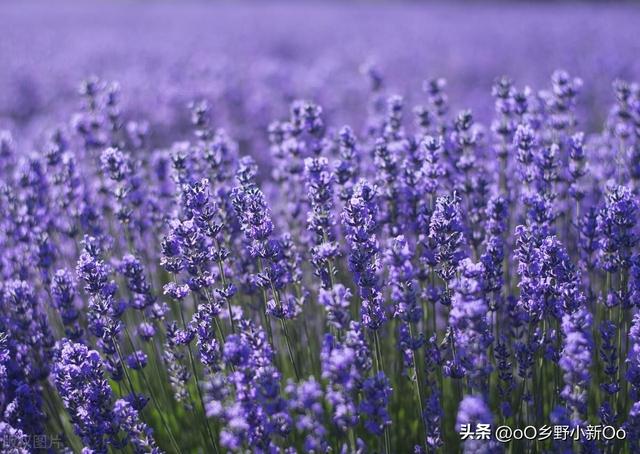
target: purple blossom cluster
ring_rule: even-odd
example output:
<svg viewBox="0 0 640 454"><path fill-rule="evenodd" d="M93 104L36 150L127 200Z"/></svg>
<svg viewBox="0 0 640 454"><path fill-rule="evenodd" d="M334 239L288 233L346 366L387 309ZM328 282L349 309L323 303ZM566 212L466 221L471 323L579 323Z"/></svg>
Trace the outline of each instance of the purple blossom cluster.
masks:
<svg viewBox="0 0 640 454"><path fill-rule="evenodd" d="M448 65L419 67L420 79L391 69L416 52L422 36L411 19L402 34L380 25L382 64L361 58L359 42L303 69L303 52L321 45L283 39L270 61L259 51L268 44L238 45L238 60L256 57L253 66L222 60L212 67L197 53L175 67L158 58L169 79L132 96L141 81L120 62L83 79L76 94L48 86L45 99L15 102L0 94L0 256L0 452L35 452L28 440L56 439L48 452L223 453L366 453L533 452L640 453L640 84L572 62L540 79L514 70L515 79L499 75L509 64L482 65L475 80L462 65L447 81ZM625 440L513 440L507 447L492 437L463 439L467 431L498 424L512 427L562 425L576 430L592 424L610 426L625 432ZM623 62L634 77L633 46L601 64ZM507 55L503 42L483 55ZM483 95L456 88L460 78ZM72 70L59 86L81 77ZM602 92L608 91L610 109L605 112ZM131 56L136 57L140 43L131 43ZM0 91L9 83L0 74ZM550 55L563 45L554 41Z"/></svg>

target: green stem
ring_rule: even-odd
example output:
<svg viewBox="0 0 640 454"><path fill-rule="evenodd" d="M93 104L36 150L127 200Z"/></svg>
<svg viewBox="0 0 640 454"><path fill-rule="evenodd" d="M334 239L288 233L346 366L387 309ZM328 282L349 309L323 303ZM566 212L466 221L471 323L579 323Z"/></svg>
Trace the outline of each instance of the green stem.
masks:
<svg viewBox="0 0 640 454"><path fill-rule="evenodd" d="M205 422L205 427L210 441L215 453L218 454L219 452L218 447L207 417L204 403L204 399L202 393L200 384L194 359L190 345L187 345L188 349L188 353L193 371L196 388L198 394L201 410L202 416Z"/></svg>
<svg viewBox="0 0 640 454"><path fill-rule="evenodd" d="M384 372L384 368L382 359L380 342L377 330L373 330L374 345L375 355L377 359L377 372ZM386 454L391 454L391 446L389 433L388 426L385 426L384 431L384 436L385 450Z"/></svg>
<svg viewBox="0 0 640 454"><path fill-rule="evenodd" d="M156 408L162 424L170 439L171 443L178 453L183 453L177 443L175 438L164 417L164 415L150 384L147 379L142 368L140 368L140 373L148 390L154 406ZM119 346L115 339L113 339L115 347L126 377L131 387L132 393L134 393L134 388L123 360L123 357ZM130 340L128 333L125 326L125 331Z"/></svg>
<svg viewBox="0 0 640 454"><path fill-rule="evenodd" d="M419 402L420 415L419 416L419 428L421 428L422 438L426 435L426 430L424 420L424 416L425 412L421 389L421 384L418 364L417 360L417 356L414 350L412 348L413 365L415 372L415 379L411 379L414 383L417 394L417 398ZM412 324L408 322L409 328L409 334L412 340L413 338L413 333Z"/></svg>
<svg viewBox="0 0 640 454"><path fill-rule="evenodd" d="M218 266L223 287L226 292L227 286L227 282L222 261L218 258L217 262ZM235 323L233 317L232 308L230 298L226 298L227 304L232 332L235 335ZM219 253L220 251L220 245L218 239L215 239L215 245Z"/></svg>
<svg viewBox="0 0 640 454"><path fill-rule="evenodd" d="M300 381L300 375L294 358L290 340L288 332L286 325L286 321L284 319L280 319L283 332L288 352L289 357L293 367L295 376L297 381Z"/></svg>
<svg viewBox="0 0 640 454"><path fill-rule="evenodd" d="M207 417L203 398L200 386L196 365L193 356L191 345L187 343L187 349L191 367L193 372L195 383L203 418L205 422L206 431L215 452L218 453L218 448ZM180 315L184 330L187 328L185 317L180 305ZM214 317L214 321L218 327L224 343L224 336L218 324L218 319Z"/></svg>

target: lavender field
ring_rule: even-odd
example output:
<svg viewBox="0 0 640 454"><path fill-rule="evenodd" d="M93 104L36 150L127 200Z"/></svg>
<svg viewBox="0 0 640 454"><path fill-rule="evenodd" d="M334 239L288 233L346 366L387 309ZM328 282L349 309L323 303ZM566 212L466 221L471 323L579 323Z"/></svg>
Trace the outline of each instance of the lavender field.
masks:
<svg viewBox="0 0 640 454"><path fill-rule="evenodd" d="M640 7L631 3L211 2L0 2L0 453L457 453L640 453L640 84Z"/></svg>

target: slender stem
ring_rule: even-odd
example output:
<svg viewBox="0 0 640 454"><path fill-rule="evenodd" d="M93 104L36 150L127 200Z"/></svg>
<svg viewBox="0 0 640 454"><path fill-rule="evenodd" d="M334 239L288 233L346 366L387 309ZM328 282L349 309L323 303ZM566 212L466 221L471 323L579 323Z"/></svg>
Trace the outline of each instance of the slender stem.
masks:
<svg viewBox="0 0 640 454"><path fill-rule="evenodd" d="M164 417L164 415L150 384L147 379L142 368L140 368L140 373L148 390L154 406L156 408L162 424L168 435L172 444L176 451L181 454L182 452L175 438ZM113 339L116 350L124 371L124 372L134 394L134 389L126 367L124 363L122 354L119 346L115 339ZM130 340L128 333L125 326L125 331Z"/></svg>
<svg viewBox="0 0 640 454"><path fill-rule="evenodd" d="M295 361L287 328L284 319L280 319L287 348L289 357L293 367L296 378L299 382L300 378L297 366ZM281 309L281 302L278 290L275 287L274 283L270 279L270 285L277 307ZM262 269L262 262L260 259L260 269Z"/></svg>
<svg viewBox="0 0 640 454"><path fill-rule="evenodd" d="M422 433L423 437L426 436L426 432L424 418L425 411L424 410L424 406L421 389L421 384L418 365L417 360L417 356L414 349L412 349L413 364L415 371L415 379L412 379L415 385L415 388L417 392L417 396L419 403L420 412L419 421L419 425L422 429ZM412 323L408 323L409 327L409 335L413 341L413 334Z"/></svg>
<svg viewBox="0 0 640 454"><path fill-rule="evenodd" d="M218 453L218 448L211 430L209 422L206 416L206 412L205 408L204 401L201 390L196 366L193 356L191 345L187 343L187 349L194 378L198 395L200 405L202 412L202 416L204 420L208 438L209 438L215 452ZM186 322L183 311L180 305L180 315L184 330L187 328ZM219 331L223 338L223 345L224 343L224 337L220 328ZM217 324L217 318L214 318L215 323Z"/></svg>
<svg viewBox="0 0 640 454"><path fill-rule="evenodd" d="M204 399L202 393L200 383L197 372L196 366L193 355L190 345L187 345L188 349L188 353L193 372L195 382L202 414L202 416L205 422L206 431L214 450L216 454L219 453L218 447L207 417L204 403Z"/></svg>
<svg viewBox="0 0 640 454"><path fill-rule="evenodd" d="M296 363L294 359L293 352L288 332L286 325L286 321L284 319L280 319L283 332L288 352L289 357L293 367L295 376L297 381L300 381L300 375Z"/></svg>
<svg viewBox="0 0 640 454"><path fill-rule="evenodd" d="M161 391L163 403L166 404L170 401L167 391L164 385L166 376L165 375L166 369L160 368L158 359L163 358L157 346L155 338L151 338L150 341L154 355L153 363L155 371L158 377L162 377L160 384ZM160 332L162 332L162 325L158 326ZM145 322L147 321L146 317L142 311Z"/></svg>
<svg viewBox="0 0 640 454"><path fill-rule="evenodd" d="M315 356L314 356L312 347L311 346L312 340L309 331L306 319L305 317L302 317L302 321L303 327L307 341L307 352L309 355L309 360L311 364L311 370L316 369L317 376L321 376L321 372L319 362L315 360Z"/></svg>
<svg viewBox="0 0 640 454"><path fill-rule="evenodd" d="M348 431L348 436L351 449L352 452L357 452L355 437L353 427L350 427Z"/></svg>
<svg viewBox="0 0 640 454"><path fill-rule="evenodd" d="M55 418L60 427L61 433L68 442L70 448L75 452L79 452L82 450L77 448L76 443L76 439L73 438L73 429L71 437L67 433L65 425L59 413L56 409L55 405L51 401L51 397L49 392L43 392L44 400L47 406L50 413L55 416Z"/></svg>
<svg viewBox="0 0 640 454"><path fill-rule="evenodd" d="M377 330L373 330L374 346L378 372L384 372L384 368L382 359L380 342ZM385 426L384 431L384 436L385 450L386 454L391 454L391 446L389 434L388 426Z"/></svg>
<svg viewBox="0 0 640 454"><path fill-rule="evenodd" d="M226 342L226 340L221 326L218 318L214 318L214 323L217 329L220 334L223 346Z"/></svg>
<svg viewBox="0 0 640 454"><path fill-rule="evenodd" d="M126 366L119 346L114 336L112 339L118 358L119 361L123 370L123 372L129 385L130 391L133 394L135 394L135 388L130 377Z"/></svg>
<svg viewBox="0 0 640 454"><path fill-rule="evenodd" d="M309 357L310 366L310 370L313 371L315 367L314 366L318 365L317 370L317 375L320 376L321 372L319 366L319 362L317 362L315 356L313 352L312 343L312 339L309 330L307 320L308 317L304 315L301 316L304 333L307 340L307 344L306 346ZM302 292L300 283L296 283L294 286L296 297L298 301L301 301L302 296Z"/></svg>
<svg viewBox="0 0 640 454"><path fill-rule="evenodd" d="M271 326L270 319L266 311L267 307L267 303L268 299L267 292L263 287L262 290L263 299L262 303L263 307L262 308L262 313L264 316L264 322L267 328L267 332L269 341L271 347L275 352L275 347L272 330ZM258 269L259 273L263 273L263 265L262 258L258 258Z"/></svg>
<svg viewBox="0 0 640 454"><path fill-rule="evenodd" d="M226 276L224 269L224 265L222 261L218 256L217 263L221 278L222 284L226 292L227 287L227 283ZM232 308L230 298L225 298L227 302L227 306L228 310L232 333L235 334L235 323L233 317ZM219 253L221 248L218 239L214 239L216 247Z"/></svg>

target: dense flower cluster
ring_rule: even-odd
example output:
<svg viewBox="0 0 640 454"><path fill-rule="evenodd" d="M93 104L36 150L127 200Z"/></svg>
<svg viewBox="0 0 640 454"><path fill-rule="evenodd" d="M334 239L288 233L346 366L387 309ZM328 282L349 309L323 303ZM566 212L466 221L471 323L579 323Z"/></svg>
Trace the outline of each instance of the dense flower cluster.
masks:
<svg viewBox="0 0 640 454"><path fill-rule="evenodd" d="M289 87L300 71L285 75L260 59L251 69L260 75L250 81L226 70L228 61L188 81L197 88L186 106L183 92L157 89L157 103L181 112L167 124L157 121L150 98L126 99L127 74L120 75L122 85L93 76L82 81L77 98L61 90L60 97L68 100L61 112L29 111L5 127L0 94L0 248L0 448L1 452L32 453L30 442L45 434L58 443L50 452L221 453L504 452L640 452L640 85L620 79L613 81L612 108L604 114L583 102L603 80L559 70L538 90L503 76L477 88L495 101L468 102L439 77L395 91L394 73L368 60L358 72L330 59ZM625 430L627 440L516 440L508 447L489 439L461 439L462 432L495 423L511 426L563 424L574 428L592 423ZM338 74L342 82L327 86L324 72Z"/></svg>

